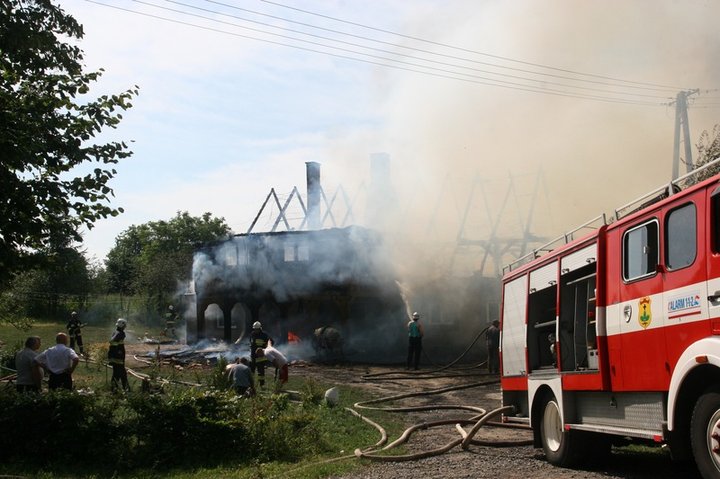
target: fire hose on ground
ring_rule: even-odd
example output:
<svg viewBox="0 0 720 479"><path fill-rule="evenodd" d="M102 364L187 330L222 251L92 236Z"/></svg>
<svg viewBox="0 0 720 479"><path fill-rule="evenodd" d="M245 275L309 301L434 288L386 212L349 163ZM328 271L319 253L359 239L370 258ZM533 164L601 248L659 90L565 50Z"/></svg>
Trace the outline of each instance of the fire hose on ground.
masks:
<svg viewBox="0 0 720 479"><path fill-rule="evenodd" d="M429 378L437 377L432 375L446 370L458 363L471 349L477 342L487 331L489 327L486 327L479 332L470 344L456 359L444 366L428 371L387 371L362 375L361 378L365 380L388 380ZM480 363L469 367L461 368L459 370L470 370L478 368L484 365L486 361ZM475 375L479 373L465 374L450 374L445 377L459 377ZM384 376L394 376L391 378L381 378ZM425 355L426 359L429 359L426 353ZM422 352L425 353L425 348Z"/></svg>
<svg viewBox="0 0 720 479"><path fill-rule="evenodd" d="M475 441L474 437L482 426L488 424L497 427L505 427L505 423L497 422L490 422L492 418L504 413L514 411L512 407L508 406L499 408L487 413L485 409L479 407L466 405L439 405L385 408L371 405L413 397L423 396L494 384L498 381L486 381L431 390L396 395L378 399L356 403L353 407L357 408L390 412L413 412L430 410L455 409L470 410L478 414L469 418L454 418L416 424L408 428L398 439L379 450L373 452L355 451L357 457L381 461L404 461L424 458L441 454L461 444L463 449L467 449L470 444L503 447L529 445L532 441L523 440L517 441ZM452 425L464 431L463 426L473 425L471 431L462 433L462 437L434 450L401 456L384 456L375 453L382 451L386 451L406 442L415 431L443 425Z"/></svg>
<svg viewBox="0 0 720 479"><path fill-rule="evenodd" d="M514 412L514 407L510 406L501 407L488 412L483 408L467 405L440 405L397 407L387 408L374 405L412 397L418 397L495 384L498 381L485 381L474 383L403 394L354 403L353 408L390 412L412 412L455 409L468 410L478 414L467 418L452 418L415 424L409 427L394 441L386 445L388 438L387 433L383 427L352 408L344 409L376 428L381 434L380 440L374 445L362 449L356 448L353 455L345 455L304 465L293 470L295 471L309 467L356 458L382 462L401 462L418 460L443 454L460 445L464 451L471 445L490 447L516 447L532 445L532 440L481 440L473 438L483 426L503 427L530 430L530 427L513 424L507 424L491 420L502 414ZM414 432L444 425L455 425L460 437L440 447L431 450L402 455L383 455L378 453L387 451L408 442ZM464 429L468 426L472 426L469 432ZM292 472L287 470L284 475Z"/></svg>
<svg viewBox="0 0 720 479"><path fill-rule="evenodd" d="M355 450L355 456L376 461L397 462L416 460L445 453L459 445L466 451L471 444L494 447L507 447L531 445L533 440L491 441L473 439L483 425L491 425L495 427L506 427L510 425L491 420L500 415L514 411L514 407L510 406L501 407L488 412L483 408L466 405L442 405L403 407L378 407L373 405L408 398L436 394L494 384L499 381L494 380L397 395L353 404L355 408L391 412L411 412L431 410L450 409L470 410L478 414L469 418L453 418L415 424L406 429L396 440L380 449L378 447ZM454 424L461 437L435 449L411 454L390 456L377 453L389 450L407 442L414 432L438 426ZM434 370L411 374L407 376L414 379L439 377L434 375L451 367L461 360L487 331L487 327L480 331L460 356L450 363ZM398 375L403 373L396 371L362 375L363 380L382 380L383 376L396 375L391 379L402 379ZM466 375L450 374L441 377L454 377ZM468 433L463 427L473 425ZM528 426L519 426L523 429L530 430ZM363 416L349 408L356 415ZM480 367L481 363L472 368Z"/></svg>

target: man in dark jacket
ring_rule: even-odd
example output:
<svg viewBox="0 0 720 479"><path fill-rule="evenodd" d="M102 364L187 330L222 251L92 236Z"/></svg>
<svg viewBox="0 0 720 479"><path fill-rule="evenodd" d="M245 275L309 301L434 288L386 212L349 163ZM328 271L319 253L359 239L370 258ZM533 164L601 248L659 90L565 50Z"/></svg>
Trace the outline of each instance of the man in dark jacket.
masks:
<svg viewBox="0 0 720 479"><path fill-rule="evenodd" d="M126 336L125 331L127 323L126 319L121 318L116 321L116 330L113 334L110 340L110 344L108 352L108 361L111 365L113 369L113 373L111 381L111 388L113 392L117 391L118 383L121 383L124 390L128 391L129 387L125 365L125 353L124 340Z"/></svg>

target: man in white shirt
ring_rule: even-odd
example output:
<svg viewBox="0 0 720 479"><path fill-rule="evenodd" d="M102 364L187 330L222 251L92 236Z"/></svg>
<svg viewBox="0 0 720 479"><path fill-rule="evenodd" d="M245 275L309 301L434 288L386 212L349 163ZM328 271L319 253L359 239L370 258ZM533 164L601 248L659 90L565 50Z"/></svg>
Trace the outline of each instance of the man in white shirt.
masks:
<svg viewBox="0 0 720 479"><path fill-rule="evenodd" d="M281 384L288 382L288 360L282 353L273 347L270 342L266 348L258 348L255 355L259 358L265 357L276 369L276 376L279 370L279 379Z"/></svg>
<svg viewBox="0 0 720 479"><path fill-rule="evenodd" d="M38 355L34 360L35 363L43 367L49 374L49 389L54 390L60 388L72 390L72 375L79 362L79 358L75 351L67 346L68 342L68 336L64 333L58 333L56 336L56 345L47 349Z"/></svg>

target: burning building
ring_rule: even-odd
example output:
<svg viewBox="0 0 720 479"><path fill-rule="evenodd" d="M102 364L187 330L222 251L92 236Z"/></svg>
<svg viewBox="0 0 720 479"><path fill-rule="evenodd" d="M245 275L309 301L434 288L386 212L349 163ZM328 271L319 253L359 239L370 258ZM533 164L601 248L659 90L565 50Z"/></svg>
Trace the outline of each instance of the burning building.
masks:
<svg viewBox="0 0 720 479"><path fill-rule="evenodd" d="M367 359L389 349L398 350L398 345L404 345L403 326L406 319L405 306L380 235L372 230L356 226L320 229L320 206L319 165L309 162L308 169L307 231L291 231L239 234L225 240L203 244L195 252L193 270L195 293L196 321L188 325L188 337L190 341L214 337L230 342L248 336L254 321L260 321L265 331L278 343L299 340L311 344L314 331L318 328L333 327L343 336L345 354Z"/></svg>

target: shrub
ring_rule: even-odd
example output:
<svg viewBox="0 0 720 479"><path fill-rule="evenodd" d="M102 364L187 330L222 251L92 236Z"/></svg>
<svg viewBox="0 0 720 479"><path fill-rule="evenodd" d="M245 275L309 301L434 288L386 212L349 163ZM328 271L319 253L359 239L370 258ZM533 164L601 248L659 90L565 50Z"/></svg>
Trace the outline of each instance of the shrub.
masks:
<svg viewBox="0 0 720 479"><path fill-rule="evenodd" d="M0 448L7 459L14 458L20 462L27 461L41 457L45 461L75 461L84 462L91 458L102 457L123 446L117 442L123 435L117 424L113 424L113 405L111 401L94 397L88 397L63 391L44 395L34 394L17 394L12 390L5 390L0 396ZM32 444L32 454L28 454L28 444Z"/></svg>
<svg viewBox="0 0 720 479"><path fill-rule="evenodd" d="M304 406L308 407L317 406L323 402L324 398L324 391L322 387L315 381L311 379L307 379L303 385L300 390L302 401Z"/></svg>
<svg viewBox="0 0 720 479"><path fill-rule="evenodd" d="M44 464L74 464L87 468L119 470L141 468L164 468L196 464L211 465L226 462L250 464L254 461L294 461L308 454L315 454L329 448L320 431L316 413L290 403L285 395L244 399L231 392L190 390L166 395L146 395L132 393L124 397L101 394L82 395L64 391L41 394L19 394L10 388L0 389L0 447L4 460L29 465L38 465L37 458L43 458ZM28 444L32 444L32 454L28 454Z"/></svg>
<svg viewBox="0 0 720 479"><path fill-rule="evenodd" d="M16 369L15 358L16 353L24 348L24 341L18 341L14 346L8 347L7 346L0 350L0 366L2 366L14 370Z"/></svg>
<svg viewBox="0 0 720 479"><path fill-rule="evenodd" d="M231 382L226 371L226 367L228 363L227 359L223 356L220 356L209 377L208 376L207 384L212 388L223 391L227 390L230 386Z"/></svg>

